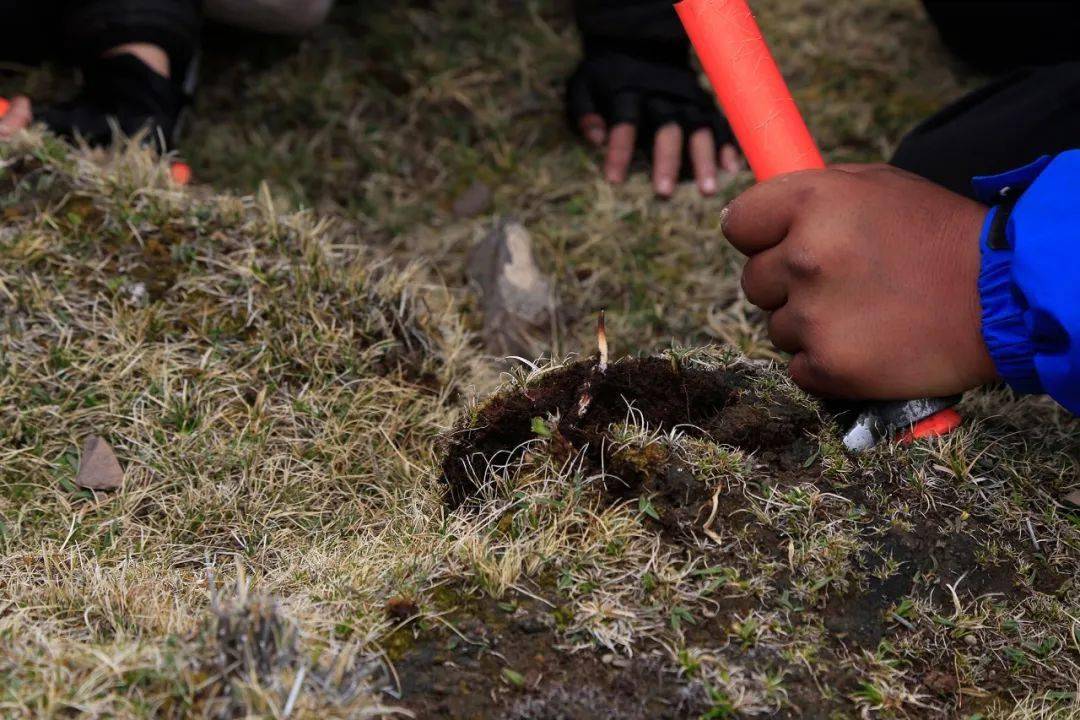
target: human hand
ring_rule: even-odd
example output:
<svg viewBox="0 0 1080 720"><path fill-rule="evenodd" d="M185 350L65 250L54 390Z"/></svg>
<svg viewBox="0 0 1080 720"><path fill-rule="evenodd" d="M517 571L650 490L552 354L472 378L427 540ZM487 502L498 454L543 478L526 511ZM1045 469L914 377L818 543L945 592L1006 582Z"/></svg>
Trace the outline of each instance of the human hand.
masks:
<svg viewBox="0 0 1080 720"><path fill-rule="evenodd" d="M620 52L607 51L585 58L567 83L567 110L573 126L593 145L606 148L604 173L609 182L619 184L625 180L636 146L651 147L653 188L658 196L669 197L674 192L685 154L689 159L697 186L703 195L713 195L719 188L718 173L735 174L743 165L730 128L713 100L701 86L688 60L671 58L643 58Z"/></svg>
<svg viewBox="0 0 1080 720"><path fill-rule="evenodd" d="M30 100L23 96L13 98L7 111L0 119L0 141L37 120L41 121L57 134L69 138L80 137L92 145L107 145L113 138L114 125L128 137L147 129L147 141L163 151L171 140L184 99L180 88L168 78L169 64L164 51L150 44L121 45L84 66L84 85L80 93L72 100L33 111Z"/></svg>
<svg viewBox="0 0 1080 720"><path fill-rule="evenodd" d="M16 132L29 126L33 120L33 114L30 100L24 96L16 96L8 103L6 108L0 108L0 140L8 138Z"/></svg>
<svg viewBox="0 0 1080 720"><path fill-rule="evenodd" d="M993 380L998 376L980 332L981 316L977 283L980 269L979 239L987 208L909 173L887 166L847 166L789 174L753 187L732 202L724 212L723 232L734 246L749 257L741 281L749 302L771 312L768 334L777 348L794 354L789 371L795 383L820 396L854 399L889 399L952 395Z"/></svg>

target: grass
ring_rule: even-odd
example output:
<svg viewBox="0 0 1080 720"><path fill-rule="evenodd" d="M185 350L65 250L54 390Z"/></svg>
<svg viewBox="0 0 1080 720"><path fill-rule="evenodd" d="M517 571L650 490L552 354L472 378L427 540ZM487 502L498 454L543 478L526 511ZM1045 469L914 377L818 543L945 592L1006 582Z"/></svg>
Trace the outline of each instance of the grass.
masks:
<svg viewBox="0 0 1080 720"><path fill-rule="evenodd" d="M546 602L544 653L659 667L678 684L686 716L717 718L802 713L810 716L1080 718L1080 515L1059 500L1078 480L1077 422L1047 401L986 389L965 400L966 429L944 440L850 458L827 420L800 423L772 449L737 433L726 440L663 427L633 410L605 432L616 456L648 478L641 493L613 502L601 472L559 441L558 418L540 417L522 453L505 452L480 469L486 486L477 505L451 513L444 508L439 466L447 434L473 426L491 401L542 386L570 353L592 353L596 309L606 306L612 357L666 351L674 367L733 372L746 379L733 423L763 431L790 416L818 418L817 404L788 384L764 335L763 318L739 293L737 259L716 231L723 199L702 200L686 187L669 203L656 203L640 173L618 190L602 183L594 156L565 131L559 108L560 81L575 61L575 39L565 8L554 3L443 3L338 8L330 25L298 44L217 34L211 38L198 110L181 149L200 183L187 191L170 186L163 167L131 146L107 159L32 133L0 149L0 717L303 717L440 716L406 687L428 627L474 642L462 613L499 635L523 598ZM880 160L914 121L979 80L952 66L914 2L770 2L758 3L762 21L825 152L834 160ZM456 219L448 208L476 178L494 189L494 214L515 216L528 226L566 312L554 360L499 376L472 333L482 325L465 283L465 253L491 218ZM108 439L126 469L122 491L98 495L73 486L81 441L92 432ZM661 479L674 466L689 468L707 503L676 523ZM490 677L500 701L534 692L530 667L506 665ZM9 73L0 89L63 87L64 71L48 68Z"/></svg>

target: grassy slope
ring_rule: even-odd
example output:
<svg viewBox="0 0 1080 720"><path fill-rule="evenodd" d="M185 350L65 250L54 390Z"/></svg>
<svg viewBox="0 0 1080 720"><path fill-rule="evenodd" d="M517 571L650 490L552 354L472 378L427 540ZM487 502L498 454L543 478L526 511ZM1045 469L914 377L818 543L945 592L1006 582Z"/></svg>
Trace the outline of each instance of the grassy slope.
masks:
<svg viewBox="0 0 1080 720"><path fill-rule="evenodd" d="M739 297L735 259L715 231L722 200L702 201L687 189L670 203L654 203L641 176L617 191L600 182L592 155L569 140L558 111L559 81L573 62L574 40L564 12L530 3L458 3L421 9L339 10L334 23L301 46L253 41L233 50L213 43L198 114L182 150L214 189L256 193L244 198L172 191L157 168L135 152L104 168L51 142L29 139L3 150L0 245L0 469L0 715L281 714L295 686L294 712L330 717L378 711L385 677L379 648L403 655L386 601L403 597L434 617L475 592L509 598L516 586L550 594L566 605L558 630L564 644L657 654L713 710L761 713L807 703L806 686L843 709L917 716L1023 703L1017 715L1068 714L1080 653L1076 577L1080 567L1078 520L1055 501L1077 476L1077 425L1046 402L986 392L968 400L969 430L941 444L909 450L891 448L858 463L842 458L827 427L806 453L814 477L783 483L745 449L656 433L632 423L611 432L624 445L683 459L738 509L723 547L663 540L641 503L602 504L544 443L500 483L481 514L443 515L437 481L437 438L459 418L462 398L492 385L465 330L478 324L462 283L464 254L481 221L455 220L447 207L475 177L495 189L495 210L524 220L569 312L560 353L589 350L592 310L607 305L616 352L651 352L671 343L731 342L751 357L770 357L759 316ZM833 159L878 160L909 124L973 81L950 72L913 2L759 2L767 28L821 142ZM970 572L1007 567L1010 591L1001 599L967 592L956 576L915 582L906 603L890 604L885 645L835 647L822 619L837 602L895 574L884 539L923 528L976 545ZM107 436L127 467L127 486L116 495L91 497L70 487L80 442L91 431ZM768 370L753 385L791 408L808 401ZM926 688L925 668L948 668L964 691L939 696ZM717 594L740 602L704 639L687 627L716 613ZM684 359L710 368L740 363L723 353L703 352ZM1049 566L1065 579L1047 593L1040 580ZM330 221L286 209L308 205Z"/></svg>

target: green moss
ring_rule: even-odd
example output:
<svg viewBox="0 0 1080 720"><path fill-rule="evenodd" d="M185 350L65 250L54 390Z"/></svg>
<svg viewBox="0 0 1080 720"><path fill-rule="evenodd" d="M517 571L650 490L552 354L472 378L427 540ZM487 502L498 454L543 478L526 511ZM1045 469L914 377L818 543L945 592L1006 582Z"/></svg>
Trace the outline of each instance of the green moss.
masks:
<svg viewBox="0 0 1080 720"><path fill-rule="evenodd" d="M414 628L410 626L406 626L398 629L388 635L383 637L379 642L380 647L384 650L388 659L392 662L398 662L405 658L412 649L416 647L417 641Z"/></svg>

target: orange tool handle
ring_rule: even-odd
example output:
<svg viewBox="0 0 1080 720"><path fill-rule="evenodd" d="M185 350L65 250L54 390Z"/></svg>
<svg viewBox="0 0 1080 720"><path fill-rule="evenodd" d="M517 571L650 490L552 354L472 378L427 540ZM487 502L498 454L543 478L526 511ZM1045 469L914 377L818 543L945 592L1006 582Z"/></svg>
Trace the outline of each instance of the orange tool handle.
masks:
<svg viewBox="0 0 1080 720"><path fill-rule="evenodd" d="M0 97L0 118L5 116L10 108L10 103L5 97Z"/></svg>
<svg viewBox="0 0 1080 720"><path fill-rule="evenodd" d="M675 7L743 152L759 182L793 171L824 168L824 161L809 131L745 0L681 0Z"/></svg>
<svg viewBox="0 0 1080 720"><path fill-rule="evenodd" d="M825 168L824 161L795 103L746 0L681 0L675 7L737 139L757 179L763 181L788 172ZM948 434L960 424L961 418L953 409L946 409L916 423L902 438L906 443L921 438Z"/></svg>

